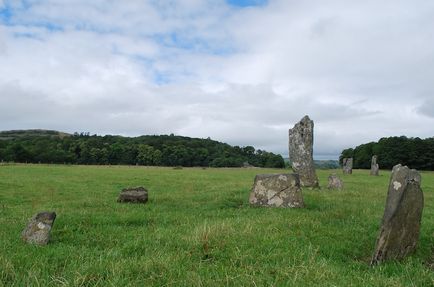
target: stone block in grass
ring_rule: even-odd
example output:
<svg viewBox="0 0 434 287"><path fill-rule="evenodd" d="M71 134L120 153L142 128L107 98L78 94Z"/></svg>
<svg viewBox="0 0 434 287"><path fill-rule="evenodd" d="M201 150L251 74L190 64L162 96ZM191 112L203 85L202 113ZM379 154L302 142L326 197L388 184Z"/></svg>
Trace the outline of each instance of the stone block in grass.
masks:
<svg viewBox="0 0 434 287"><path fill-rule="evenodd" d="M343 188L343 181L335 174L330 174L328 178L328 189L333 189L342 190Z"/></svg>
<svg viewBox="0 0 434 287"><path fill-rule="evenodd" d="M119 195L118 200L116 201L123 203L140 203L145 204L148 200L148 190L143 187L137 187L133 188L127 188L123 189Z"/></svg>
<svg viewBox="0 0 434 287"><path fill-rule="evenodd" d="M304 205L300 183L298 174L263 174L259 175L256 175L250 196L249 201L251 205L261 206L278 207L299 208L304 207Z"/></svg>
<svg viewBox="0 0 434 287"><path fill-rule="evenodd" d="M26 242L32 244L41 245L45 245L49 243L50 237L50 233L54 223L56 216L56 212L51 212L43 211L45 212L40 212L34 215L30 220L27 226L22 233L22 239Z"/></svg>

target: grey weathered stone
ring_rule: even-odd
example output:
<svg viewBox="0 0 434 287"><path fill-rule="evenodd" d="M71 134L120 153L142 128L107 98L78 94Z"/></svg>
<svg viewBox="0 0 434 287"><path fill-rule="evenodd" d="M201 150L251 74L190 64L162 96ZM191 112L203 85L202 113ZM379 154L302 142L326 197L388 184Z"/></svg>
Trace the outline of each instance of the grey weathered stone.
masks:
<svg viewBox="0 0 434 287"><path fill-rule="evenodd" d="M32 217L27 226L22 233L22 239L26 242L32 244L41 245L45 245L49 243L50 237L50 232L53 226L56 216L56 212L45 212L47 211L38 213Z"/></svg>
<svg viewBox="0 0 434 287"><path fill-rule="evenodd" d="M255 176L254 184L250 196L249 201L251 205L265 206L282 207L299 208L304 207L304 205L301 188L298 174L263 174Z"/></svg>
<svg viewBox="0 0 434 287"><path fill-rule="evenodd" d="M119 202L143 203L145 203L148 201L148 192L145 188L141 187L137 187L135 188L126 188L122 190L119 196L118 201Z"/></svg>
<svg viewBox="0 0 434 287"><path fill-rule="evenodd" d="M379 175L379 164L377 162L377 156L375 155L373 155L371 161L371 166L370 175L377 176Z"/></svg>
<svg viewBox="0 0 434 287"><path fill-rule="evenodd" d="M339 189L339 190L343 189L343 181L335 174L330 174L328 178L328 189Z"/></svg>
<svg viewBox="0 0 434 287"><path fill-rule="evenodd" d="M292 167L295 173L299 174L301 186L306 187L313 187L315 188L319 187L318 178L315 171L313 156L313 135L314 123L307 115L291 129L289 129L289 156Z"/></svg>
<svg viewBox="0 0 434 287"><path fill-rule="evenodd" d="M379 236L377 240L374 254L371 263L373 265L380 263L386 260L397 259L401 259L415 251L419 236L423 206L424 202L423 193L420 187L421 181L421 175L415 170L399 164L394 166L390 180L385 209L383 217Z"/></svg>
<svg viewBox="0 0 434 287"><path fill-rule="evenodd" d="M254 166L250 164L250 163L246 161L247 162L243 162L243 167L246 168L253 168Z"/></svg>
<svg viewBox="0 0 434 287"><path fill-rule="evenodd" d="M353 158L343 158L343 173L346 174L352 174L353 162Z"/></svg>

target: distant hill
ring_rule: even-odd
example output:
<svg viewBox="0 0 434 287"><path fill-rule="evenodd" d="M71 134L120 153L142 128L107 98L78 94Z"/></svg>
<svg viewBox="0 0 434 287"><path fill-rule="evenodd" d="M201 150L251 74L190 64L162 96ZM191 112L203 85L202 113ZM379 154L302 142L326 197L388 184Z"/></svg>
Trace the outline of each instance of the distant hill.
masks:
<svg viewBox="0 0 434 287"><path fill-rule="evenodd" d="M0 140L7 140L20 138L39 137L58 137L60 138L72 136L70 134L53 130L33 129L29 129L27 130L18 130L0 131Z"/></svg>
<svg viewBox="0 0 434 287"><path fill-rule="evenodd" d="M70 134L62 132L49 130L15 130L0 132L0 161L13 162L48 163L93 164L108 164L113 165L122 164L126 165L181 166L241 167L246 166L281 168L285 166L282 156L267 151L257 150L251 146L239 147L212 140L171 135L147 135L136 137L127 137L111 135L102 136L85 133L78 133Z"/></svg>

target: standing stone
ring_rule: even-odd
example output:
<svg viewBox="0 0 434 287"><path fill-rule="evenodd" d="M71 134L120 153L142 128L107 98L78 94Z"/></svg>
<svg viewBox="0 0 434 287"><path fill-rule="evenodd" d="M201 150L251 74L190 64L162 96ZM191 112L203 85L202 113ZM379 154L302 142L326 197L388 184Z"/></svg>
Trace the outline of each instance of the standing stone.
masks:
<svg viewBox="0 0 434 287"><path fill-rule="evenodd" d="M313 158L313 133L314 123L307 115L291 129L289 129L289 156L294 172L299 175L301 186L317 188L319 187L318 179L315 170Z"/></svg>
<svg viewBox="0 0 434 287"><path fill-rule="evenodd" d="M421 175L415 170L399 164L393 167L392 174L390 180L385 209L379 236L377 240L376 247L371 263L373 265L380 263L386 260L397 259L401 259L415 251L420 231L421 219L424 201L422 191L420 187L421 181Z"/></svg>
<svg viewBox="0 0 434 287"><path fill-rule="evenodd" d="M299 208L304 207L304 205L300 183L298 174L263 174L259 175L256 175L249 200L250 204L260 206L286 207L295 208Z"/></svg>
<svg viewBox="0 0 434 287"><path fill-rule="evenodd" d="M118 200L116 201L121 202L142 203L146 203L148 200L148 192L145 188L141 187L137 187L135 188L127 188L123 189L119 195Z"/></svg>
<svg viewBox="0 0 434 287"><path fill-rule="evenodd" d="M373 155L371 161L371 166L370 175L377 176L379 175L379 164L377 162L377 156L375 155Z"/></svg>
<svg viewBox="0 0 434 287"><path fill-rule="evenodd" d="M330 174L328 178L328 189L336 189L340 190L343 189L343 183L341 179L335 174Z"/></svg>
<svg viewBox="0 0 434 287"><path fill-rule="evenodd" d="M343 173L346 174L352 174L353 162L353 158L343 158Z"/></svg>
<svg viewBox="0 0 434 287"><path fill-rule="evenodd" d="M32 244L41 245L45 245L49 243L50 237L50 232L53 226L56 216L56 212L40 212L32 217L27 226L22 233L22 239L26 242Z"/></svg>

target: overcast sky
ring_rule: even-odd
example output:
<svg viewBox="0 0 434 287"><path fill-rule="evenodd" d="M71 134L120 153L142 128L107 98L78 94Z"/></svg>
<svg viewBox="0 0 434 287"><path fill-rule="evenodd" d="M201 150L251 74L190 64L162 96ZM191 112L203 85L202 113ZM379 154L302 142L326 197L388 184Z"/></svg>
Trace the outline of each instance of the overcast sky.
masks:
<svg viewBox="0 0 434 287"><path fill-rule="evenodd" d="M0 130L39 128L64 131L135 136L145 134L173 134L213 139L241 146L250 145L287 156L288 130L307 113L315 123L315 158L336 158L343 148L351 147L387 136L402 135L425 138L434 136L434 0L367 0L361 1L265 0L149 0L110 1L96 0L0 0Z"/></svg>

